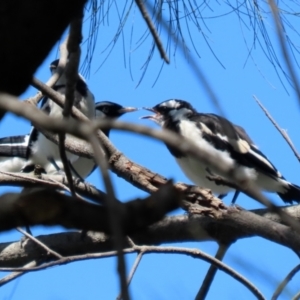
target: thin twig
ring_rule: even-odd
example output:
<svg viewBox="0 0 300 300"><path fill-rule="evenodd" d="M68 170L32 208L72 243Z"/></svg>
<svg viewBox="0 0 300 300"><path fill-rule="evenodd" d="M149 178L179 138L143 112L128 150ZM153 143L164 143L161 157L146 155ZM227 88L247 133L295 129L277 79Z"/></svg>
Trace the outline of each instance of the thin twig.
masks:
<svg viewBox="0 0 300 300"><path fill-rule="evenodd" d="M279 132L288 144L296 157L298 160L299 162L300 160L300 155L293 144L293 143L285 130L281 129L277 123L266 109L255 95L253 95L254 98L257 103L274 126Z"/></svg>
<svg viewBox="0 0 300 300"><path fill-rule="evenodd" d="M199 290L197 294L195 299L197 300L201 300L205 299L213 281L215 276L218 269L214 264L211 264L211 265ZM216 252L215 258L219 260L220 261L222 261L230 245L225 245L220 243L218 249L217 254Z"/></svg>
<svg viewBox="0 0 300 300"><path fill-rule="evenodd" d="M65 102L62 114L67 121L70 116L75 98L76 84L78 80L78 69L80 58L80 53L81 53L79 44L81 43L82 36L81 32L82 26L83 13L81 11L80 15L72 20L70 24L70 31L67 43L67 48L69 55L69 60L65 70L66 82ZM74 185L70 168L69 161L66 154L65 147L65 133L59 133L59 149L61 160L63 164L65 173L68 181L71 193L75 198L76 196Z"/></svg>
<svg viewBox="0 0 300 300"><path fill-rule="evenodd" d="M94 134L89 137L89 141L93 149L95 161L99 167L100 171L102 175L108 197L107 198L106 205L108 209L109 220L111 229L114 239L113 238L117 252L118 267L117 267L120 279L121 293L121 297L125 300L129 300L129 296L128 291L126 280L126 266L124 257L123 253L124 243L124 236L120 222L121 217L118 204L120 203L116 199L113 186L110 177L108 170L108 165L103 154L103 151L101 151L100 145L96 134Z"/></svg>
<svg viewBox="0 0 300 300"><path fill-rule="evenodd" d="M221 270L227 274L234 278L241 283L259 299L266 300L262 294L253 284L240 274L236 271L213 257L198 249L175 247L146 246L137 246L137 245L133 248L128 248L123 250L124 254L139 252L143 251L145 255L146 254L159 253L164 254L181 254L190 256L194 258L198 258L215 265ZM81 260L100 258L116 256L117 252L115 251L110 251L110 252L91 254L80 255L67 257L35 267L29 269L25 268L0 268L0 271L36 271L59 265L66 264L76 261Z"/></svg>
<svg viewBox="0 0 300 300"><path fill-rule="evenodd" d="M66 47L67 39L68 41L68 36L67 36L63 43L60 46L60 57L58 67L57 67L55 72L46 83L45 85L46 85L50 88L54 86L57 81L60 77L65 67L67 60L68 52ZM36 106L43 97L44 95L42 91L40 91L33 97L31 97L25 100L24 99L24 103L32 104L32 105Z"/></svg>
<svg viewBox="0 0 300 300"><path fill-rule="evenodd" d="M286 286L292 279L295 274L300 271L300 264L299 264L289 272L289 273L279 285L272 296L271 300L276 300L280 294Z"/></svg>
<svg viewBox="0 0 300 300"><path fill-rule="evenodd" d="M143 0L135 0L136 3L146 23L151 34L158 49L162 59L168 64L170 63L169 59L165 51L162 43L160 39L156 29L148 13Z"/></svg>
<svg viewBox="0 0 300 300"><path fill-rule="evenodd" d="M291 300L299 300L300 298L300 291L296 293Z"/></svg>
<svg viewBox="0 0 300 300"><path fill-rule="evenodd" d="M36 88L40 90L54 102L58 105L63 108L65 103L65 96L59 93L46 85L46 84L34 77L32 80L32 85ZM72 114L74 117L83 121L88 121L89 119L80 111L75 107L73 105L72 110Z"/></svg>
<svg viewBox="0 0 300 300"><path fill-rule="evenodd" d="M144 253L143 252L139 252L137 256L130 272L127 279L127 286L129 287L130 284L134 275L139 264L141 260ZM119 300L123 299L122 298L121 294L119 294L116 299Z"/></svg>
<svg viewBox="0 0 300 300"><path fill-rule="evenodd" d="M23 173L12 173L0 171L0 185L23 186L35 186L39 185L45 187L65 190L69 192L67 185L66 187L67 179L62 175L55 175L41 174L39 179L30 175ZM76 191L82 195L99 204L103 204L104 200L107 196L106 194L87 182L82 182L78 180L74 180ZM78 194L77 196L78 199L82 199Z"/></svg>
<svg viewBox="0 0 300 300"><path fill-rule="evenodd" d="M127 280L127 286L128 288L130 284L138 266L141 260L144 253L144 251L140 251L137 256L129 274ZM129 237L127 237L127 240L130 246L134 248L136 246L132 239ZM117 297L116 299L119 300L123 299L122 298L121 292Z"/></svg>
<svg viewBox="0 0 300 300"><path fill-rule="evenodd" d="M292 63L290 59L290 56L287 49L285 39L283 33L283 25L281 21L279 11L277 6L274 0L268 0L269 5L271 8L276 27L277 34L281 48L281 50L288 68L291 77L294 85L293 87L295 88L298 99L298 103L300 104L300 87L297 76Z"/></svg>
<svg viewBox="0 0 300 300"><path fill-rule="evenodd" d="M51 249L43 243L41 242L30 234L23 230L22 228L18 227L15 229L18 231L34 242L45 250L49 253L58 258L59 259L63 258L64 257L55 251Z"/></svg>
<svg viewBox="0 0 300 300"><path fill-rule="evenodd" d="M6 276L1 279L0 280L0 287L13 280L20 276L22 276L25 272L26 274L26 270L22 271L14 272ZM34 267L38 265L37 261L33 260L35 261L30 262L24 266L24 269L29 268L30 268Z"/></svg>

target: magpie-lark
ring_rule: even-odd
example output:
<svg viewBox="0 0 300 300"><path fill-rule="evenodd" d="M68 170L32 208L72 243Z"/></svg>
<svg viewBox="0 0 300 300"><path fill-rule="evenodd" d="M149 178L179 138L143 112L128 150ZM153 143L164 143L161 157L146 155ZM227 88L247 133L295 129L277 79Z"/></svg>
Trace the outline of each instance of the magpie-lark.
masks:
<svg viewBox="0 0 300 300"><path fill-rule="evenodd" d="M230 168L234 168L238 173L240 179L254 184L262 190L277 193L284 202L292 203L293 201L300 202L300 187L287 181L261 151L257 147L247 134L243 128L232 123L228 120L220 116L213 114L198 113L189 102L181 100L171 99L158 104L152 108L144 108L155 113L154 115L142 117L144 119L149 119L155 122L162 127L177 133L194 142L201 148L206 150L219 158L218 163ZM207 176L212 175L220 175L226 178L226 174L220 174L217 169L207 165L203 162L181 152L177 149L170 146L166 145L187 177L198 186L210 189L217 194L224 195L233 189L223 185L218 185L213 181L208 179ZM225 133L231 132L230 137Z"/></svg>

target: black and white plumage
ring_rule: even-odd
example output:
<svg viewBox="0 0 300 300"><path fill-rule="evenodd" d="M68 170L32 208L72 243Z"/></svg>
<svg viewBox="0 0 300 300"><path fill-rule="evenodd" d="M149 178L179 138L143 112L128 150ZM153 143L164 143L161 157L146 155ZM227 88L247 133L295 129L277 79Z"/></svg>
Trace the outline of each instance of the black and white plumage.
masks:
<svg viewBox="0 0 300 300"><path fill-rule="evenodd" d="M50 173L54 173L63 170L63 164L61 160L58 146L47 138L35 128L33 127L30 134L28 152L28 165L39 165ZM77 108L86 116L91 119L95 117L95 102L93 94L90 91L83 77L79 73L76 85L74 105ZM54 117L63 118L62 113L63 109L49 98L44 96L40 109L50 116ZM62 74L54 86L53 89L63 95L65 94L66 88L66 78L64 72ZM67 151L67 158L71 164L79 157ZM51 63L50 68L51 72L54 73L60 60L56 60Z"/></svg>
<svg viewBox="0 0 300 300"><path fill-rule="evenodd" d="M108 101L100 101L102 102L97 102L95 106L96 118L97 119L107 118L116 119L120 117L124 114L130 112L136 111L137 109L133 107L124 107L116 103ZM72 164L73 168L78 175L83 179L87 177L95 170L96 166L94 160L82 157L78 157L80 158ZM109 138L110 129L106 129L102 132Z"/></svg>
<svg viewBox="0 0 300 300"><path fill-rule="evenodd" d="M27 135L13 136L9 137L5 137L0 139L0 171L7 172L20 172L26 163L27 159L27 152L29 140L29 134Z"/></svg>
<svg viewBox="0 0 300 300"><path fill-rule="evenodd" d="M267 158L252 141L243 128L232 123L223 117L213 114L198 113L188 102L182 100L172 99L163 102L151 108L144 108L155 113L154 115L144 117L142 118L152 120L162 127L177 133L191 140L201 148L212 154L218 158L218 163L228 167L234 169L238 175L239 179L254 183L258 187L263 190L277 193L284 202L300 202L300 187L287 181ZM224 195L233 189L223 185L218 185L213 181L209 180L206 176L213 175L219 175L228 179L225 174L220 174L217 169L207 165L203 162L181 152L174 148L167 145L168 149L175 158L180 167L189 179L199 186L210 189L217 194ZM232 136L229 136L224 132L230 132ZM224 130L225 126L228 130Z"/></svg>

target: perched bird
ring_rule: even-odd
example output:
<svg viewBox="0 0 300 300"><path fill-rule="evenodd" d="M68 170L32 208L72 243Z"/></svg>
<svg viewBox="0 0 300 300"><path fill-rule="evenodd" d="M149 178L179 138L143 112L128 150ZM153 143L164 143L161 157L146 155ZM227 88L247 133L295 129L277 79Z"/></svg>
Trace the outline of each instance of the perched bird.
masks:
<svg viewBox="0 0 300 300"><path fill-rule="evenodd" d="M234 169L242 180L246 180L262 190L277 193L284 202L292 203L293 201L300 202L300 187L287 181L267 158L252 141L243 128L232 123L228 120L220 116L213 114L198 113L190 103L182 100L170 99L150 108L144 108L155 113L154 115L142 117L144 119L148 119L152 120L162 127L168 129L181 135L197 144L197 146L213 154L219 160L215 163ZM174 157L186 176L198 186L210 189L216 194L225 195L233 188L223 185L217 185L213 180L209 180L206 176L215 175L219 175L224 177L225 179L230 180L225 174L220 174L217 168L207 165L202 161L183 153L177 149L167 145L168 149Z"/></svg>
<svg viewBox="0 0 300 300"><path fill-rule="evenodd" d="M101 102L97 102L95 106L96 116L97 119L108 118L112 119L116 119L120 117L124 114L130 112L136 111L138 108L130 107L124 107L116 103L108 101L103 101ZM87 177L95 170L96 166L94 160L82 157L78 157L80 158L71 165L74 171L78 177L83 179ZM110 129L104 129L103 132L109 138Z"/></svg>
<svg viewBox="0 0 300 300"><path fill-rule="evenodd" d="M61 160L58 145L57 145L48 139L34 127L33 127L30 134L28 151L27 156L28 160L27 167L38 164L43 168L49 170L53 169L57 172L63 171L63 164ZM83 77L79 73L76 85L75 97L74 102L74 106L80 110L85 115L89 118L94 118L95 114L95 102L93 94L90 91ZM63 109L49 98L44 96L40 109L50 116L54 117L63 118L62 113ZM66 77L64 73L62 74L54 86L53 89L64 95L66 90ZM70 163L78 159L77 155L67 152L67 157ZM59 60L56 60L51 63L50 68L51 72L54 73L58 65Z"/></svg>
<svg viewBox="0 0 300 300"><path fill-rule="evenodd" d="M27 156L31 153L30 149L29 140L30 134L17 136L7 137L0 139L0 171L9 172L32 172L34 169L34 164L26 162L31 158ZM115 119L120 117L126 113L136 111L137 109L133 107L124 107L119 104L107 101L103 101L101 102L97 102L95 106L95 111L96 119L108 118ZM90 175L96 168L94 160L83 157L78 157L70 166L74 175L81 179L84 179ZM47 164L43 166L45 173L49 174L53 174L58 171L53 164ZM109 137L110 129L105 129L104 132L107 137Z"/></svg>

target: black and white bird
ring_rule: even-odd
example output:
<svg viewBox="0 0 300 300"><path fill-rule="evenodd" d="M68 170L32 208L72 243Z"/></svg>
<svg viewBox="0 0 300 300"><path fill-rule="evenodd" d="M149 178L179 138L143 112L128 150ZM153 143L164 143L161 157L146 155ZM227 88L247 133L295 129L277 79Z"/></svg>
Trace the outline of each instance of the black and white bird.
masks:
<svg viewBox="0 0 300 300"><path fill-rule="evenodd" d="M47 138L33 126L30 134L28 152L27 156L28 160L27 167L38 164L49 173L59 172L63 170L63 164L61 160L58 146ZM87 85L82 75L78 74L78 79L76 85L74 104L74 106L82 112L86 116L91 119L95 117L95 102L94 97ZM40 109L50 116L59 118L63 118L62 113L63 109L48 97L44 97ZM55 90L64 96L66 89L66 77L64 71L52 89ZM78 159L77 155L68 152L66 153L68 160L71 164ZM56 71L59 61L60 60L56 60L51 63L50 68L52 74Z"/></svg>
<svg viewBox="0 0 300 300"><path fill-rule="evenodd" d="M120 117L124 114L129 112L133 112L137 110L137 108L131 107L124 107L116 103L108 101L102 101L96 103L95 108L96 115L96 119L101 119L105 118L116 119ZM73 168L78 177L83 179L87 177L95 170L96 166L94 160L82 157L79 157L79 159L75 161L72 165ZM109 138L110 129L104 129L103 132Z"/></svg>
<svg viewBox="0 0 300 300"><path fill-rule="evenodd" d="M29 141L30 134L17 136L7 137L0 139L0 171L9 172L23 172L28 173L34 171L35 166L31 163L29 156L31 152L29 149L30 146ZM101 102L97 102L95 106L95 111L96 119L108 118L115 119L120 117L126 113L136 111L138 108L130 107L124 107L116 103L108 101L103 101ZM84 179L90 175L95 170L96 166L94 160L82 157L79 156L70 166L74 176ZM53 164L47 164L43 166L45 173L49 174L53 174L57 172L57 170ZM107 137L109 137L110 129L103 130Z"/></svg>
<svg viewBox="0 0 300 300"><path fill-rule="evenodd" d="M151 108L144 109L154 112L154 115L142 117L144 119L149 119L155 122L163 128L168 129L181 135L197 144L197 146L218 158L217 163L227 167L236 171L240 179L252 183L262 190L277 193L284 202L292 203L293 201L300 202L300 187L287 181L267 158L252 141L243 128L232 123L228 120L220 116L213 114L198 113L191 104L185 101L176 99L169 99ZM198 186L211 189L213 193L224 195L233 189L224 185L218 185L213 181L208 179L207 176L212 175L219 175L231 180L224 174L220 174L219 170L189 155L183 153L174 148L166 145L187 177ZM231 131L230 137L225 133Z"/></svg>

